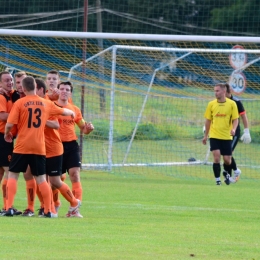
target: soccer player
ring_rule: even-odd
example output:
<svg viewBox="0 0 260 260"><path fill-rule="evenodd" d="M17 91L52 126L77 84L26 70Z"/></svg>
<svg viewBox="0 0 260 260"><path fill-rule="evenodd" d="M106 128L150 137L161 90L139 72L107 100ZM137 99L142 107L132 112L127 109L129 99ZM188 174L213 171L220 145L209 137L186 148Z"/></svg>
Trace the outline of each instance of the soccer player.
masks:
<svg viewBox="0 0 260 260"><path fill-rule="evenodd" d="M241 141L246 144L248 144L251 142L251 138L249 130L248 118L247 117L246 112L242 103L238 98L234 97L231 93L231 89L229 84L226 84L227 88L226 95L226 97L232 100L236 103L239 115L241 116L244 128L244 132L241 138ZM232 155L231 162L232 170L234 170L234 178L231 177L233 173L229 172L223 172L224 177L225 176L230 175L230 182L237 182L240 176L241 172L242 171L238 168L237 167L236 162L233 156ZM240 137L240 125L238 120L238 124L232 143L232 153L233 153Z"/></svg>
<svg viewBox="0 0 260 260"><path fill-rule="evenodd" d="M58 100L59 96L59 91L58 86L60 82L60 73L56 70L53 69L53 70L48 71L46 77L46 84L47 88L45 97L51 100L54 101ZM53 196L56 209L58 210L61 204L60 200L59 199L59 191L58 189L54 189L53 192ZM62 174L61 177L61 178L63 182L66 178L66 174ZM69 102L72 103L72 99L70 97Z"/></svg>
<svg viewBox="0 0 260 260"><path fill-rule="evenodd" d="M47 120L50 116L59 115L70 116L74 117L75 113L71 110L65 108L62 109L54 105L51 101L40 98L36 94L36 84L33 77L27 76L22 81L23 91L26 95L24 98L17 100L13 106L6 123L5 128L4 138L7 143L12 143L13 137L11 130L15 124L17 125L18 133L9 168L9 174L7 184L7 196L5 216L13 216L14 214L12 207L17 190L17 182L20 172L25 172L29 164L32 173L35 178L44 201L44 216L49 218L58 216L51 212L51 196L50 187L45 178L45 164L46 156L44 130Z"/></svg>
<svg viewBox="0 0 260 260"><path fill-rule="evenodd" d="M58 86L60 82L60 73L56 70L51 70L47 73L46 78L46 82L47 88L46 92L49 99L53 101L54 101L58 100L59 96L59 91ZM69 99L69 103L73 103L72 100L71 96Z"/></svg>
<svg viewBox="0 0 260 260"><path fill-rule="evenodd" d="M15 81L15 86L17 91L20 96L20 97L24 97L25 96L22 88L22 80L27 76L25 72L24 71L20 71L20 72L15 73L14 77Z"/></svg>
<svg viewBox="0 0 260 260"><path fill-rule="evenodd" d="M80 109L74 105L69 103L69 99L71 96L73 89L72 83L68 81L66 82L61 82L58 86L60 93L59 98L56 104L61 107L70 109L75 112L75 117L72 119L68 117L59 117L60 125L59 131L64 150L63 157L62 172L64 173L68 172L72 185L72 191L75 197L81 201L82 201L82 188L80 180L80 170L81 164L79 152L79 146L77 142L77 136L75 132L75 123L79 127L84 134L88 134L94 130L94 126L90 123L86 123L83 118ZM67 217L71 217L68 214Z"/></svg>
<svg viewBox="0 0 260 260"><path fill-rule="evenodd" d="M5 214L6 206L6 188L9 172L9 166L12 155L13 149L13 141L9 143L5 142L4 135L5 125L13 104L11 99L13 92L13 86L14 84L12 75L8 71L4 71L0 73L0 85L2 91L0 97L0 165L1 171L4 175L2 181L3 206L3 211L2 209L0 213L1 215ZM23 212L17 210L13 208L14 214L19 215ZM16 133L15 129L12 129L12 134L14 137Z"/></svg>
<svg viewBox="0 0 260 260"><path fill-rule="evenodd" d="M48 176L51 186L58 190L63 196L70 204L70 207L67 215L71 217L79 217L78 210L81 203L74 196L68 185L62 181L60 177L62 173L62 163L63 147L58 130L59 126L57 117L48 118L53 125L56 121L58 127L49 127L45 127L44 133L45 135L46 157L46 173ZM36 92L39 97L45 98L46 86L43 80L39 79L34 79L36 80L37 88Z"/></svg>
<svg viewBox="0 0 260 260"><path fill-rule="evenodd" d="M223 164L225 172L231 172L232 143L232 139L235 134L238 123L238 116L239 118L237 107L235 102L230 99L226 98L227 84L220 83L214 86L214 90L216 99L209 102L205 112L204 117L206 118L205 123L205 133L202 142L206 146L208 135L209 135L210 146L210 150L213 155L213 170L217 185L221 185L221 181L220 176L221 172L221 168L220 164L221 156L223 157L224 164ZM226 184L229 184L229 176L225 176L225 180Z"/></svg>
<svg viewBox="0 0 260 260"><path fill-rule="evenodd" d="M22 216L33 216L34 214L34 204L36 189L37 187L36 182L32 174L31 173L30 168L29 166L23 174L26 184L27 204L27 208L22 214ZM19 99L25 96L22 86L22 80L27 76L26 72L22 71L20 71L14 74L14 82L16 90L16 95L13 94L12 99L13 103Z"/></svg>
<svg viewBox="0 0 260 260"><path fill-rule="evenodd" d="M53 100L57 100L59 95L59 92L57 87L60 82L60 75L58 71L54 70L50 70L47 74L46 76L46 80L47 90L46 92L50 99Z"/></svg>

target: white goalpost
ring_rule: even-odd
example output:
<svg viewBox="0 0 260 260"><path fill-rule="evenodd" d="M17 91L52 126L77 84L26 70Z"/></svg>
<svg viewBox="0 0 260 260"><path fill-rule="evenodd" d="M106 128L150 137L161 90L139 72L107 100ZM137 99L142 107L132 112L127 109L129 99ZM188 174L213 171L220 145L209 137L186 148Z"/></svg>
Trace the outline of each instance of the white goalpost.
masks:
<svg viewBox="0 0 260 260"><path fill-rule="evenodd" d="M126 174L166 174L184 177L206 178L211 177L211 155L207 146L202 145L204 114L207 103L214 98L213 85L219 82L229 82L233 90L233 94L239 96L245 106L250 123L250 129L253 141L250 145L238 144L234 155L240 168L251 178L258 178L259 163L256 155L259 151L258 145L259 119L255 112L260 108L260 80L259 45L260 37L220 37L168 35L145 35L125 34L58 32L15 30L0 30L1 39L0 44L1 65L4 69L23 70L32 75L44 78L47 72L52 69L60 70L62 80L70 80L75 87L73 102L79 107L83 99L85 104L84 116L87 121L92 121L96 130L90 135L83 138L82 145L82 162L85 169L101 169ZM100 49L98 42L101 38L105 49ZM83 50L82 40L87 40L87 48ZM87 53L86 59L82 60L82 50Z"/></svg>

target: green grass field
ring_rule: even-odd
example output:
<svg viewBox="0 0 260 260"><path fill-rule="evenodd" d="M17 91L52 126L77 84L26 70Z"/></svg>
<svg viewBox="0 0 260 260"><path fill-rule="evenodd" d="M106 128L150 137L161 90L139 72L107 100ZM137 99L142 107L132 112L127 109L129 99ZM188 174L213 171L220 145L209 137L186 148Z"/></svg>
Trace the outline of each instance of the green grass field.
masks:
<svg viewBox="0 0 260 260"><path fill-rule="evenodd" d="M19 216L11 218L1 217L0 243L1 253L1 259L212 259L251 259L260 259L259 245L260 241L259 225L260 217L259 199L260 195L259 183L242 177L238 183L228 186L216 186L213 176L211 180L204 179L186 180L164 175L152 174L144 175L131 174L119 175L103 172L82 172L82 182L84 190L84 197L81 212L83 219L68 219L64 217L68 208L68 203L62 199L62 205L57 219L43 219L36 216L29 218ZM18 193L14 205L19 209L24 209L26 205L25 186L22 176L20 176ZM39 205L37 200L36 209Z"/></svg>

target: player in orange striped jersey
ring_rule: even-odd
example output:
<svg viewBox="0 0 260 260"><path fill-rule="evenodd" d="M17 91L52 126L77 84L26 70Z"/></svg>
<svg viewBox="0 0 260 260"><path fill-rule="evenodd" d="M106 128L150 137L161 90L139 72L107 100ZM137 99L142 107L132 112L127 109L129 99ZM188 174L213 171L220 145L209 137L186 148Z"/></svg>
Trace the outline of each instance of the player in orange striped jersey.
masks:
<svg viewBox="0 0 260 260"><path fill-rule="evenodd" d="M68 172L70 179L72 183L72 191L76 198L82 201L82 188L80 180L80 169L81 165L79 151L79 147L77 141L77 136L75 132L75 124L84 132L82 133L88 134L94 130L94 126L90 123L86 123L83 118L80 109L74 105L69 103L69 99L73 90L73 85L69 82L61 82L58 86L60 93L58 101L54 103L63 108L67 108L72 110L75 112L75 116L73 119L69 117L59 117L60 125L59 131L62 142L64 147L62 171L62 173ZM71 215L66 215L69 217Z"/></svg>

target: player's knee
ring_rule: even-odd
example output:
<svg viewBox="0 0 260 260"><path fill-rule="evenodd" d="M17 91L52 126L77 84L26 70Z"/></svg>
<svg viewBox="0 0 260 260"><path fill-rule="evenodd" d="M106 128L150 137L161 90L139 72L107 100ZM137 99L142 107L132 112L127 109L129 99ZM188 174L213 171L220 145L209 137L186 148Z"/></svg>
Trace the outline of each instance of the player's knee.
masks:
<svg viewBox="0 0 260 260"><path fill-rule="evenodd" d="M80 180L80 174L78 170L70 170L69 172L70 180L73 182L79 182Z"/></svg>
<svg viewBox="0 0 260 260"><path fill-rule="evenodd" d="M54 176L56 177L51 176L53 177L50 177L50 181L52 189L53 190L58 189L62 186L62 182L59 176Z"/></svg>
<svg viewBox="0 0 260 260"><path fill-rule="evenodd" d="M66 178L66 173L63 173L60 177L61 181L63 181L64 182Z"/></svg>

